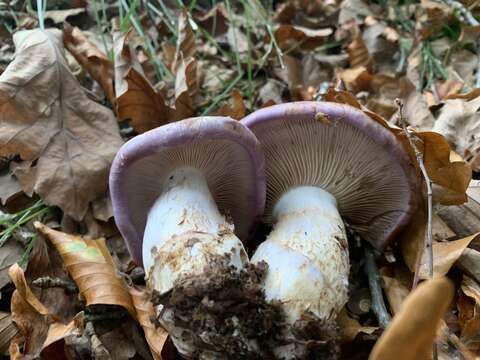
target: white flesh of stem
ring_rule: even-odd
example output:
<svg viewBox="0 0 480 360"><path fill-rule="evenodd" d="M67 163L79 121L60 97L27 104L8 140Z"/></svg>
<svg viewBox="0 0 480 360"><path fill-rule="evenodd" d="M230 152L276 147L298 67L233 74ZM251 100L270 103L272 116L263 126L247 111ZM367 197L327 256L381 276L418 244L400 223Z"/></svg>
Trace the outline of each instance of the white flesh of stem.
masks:
<svg viewBox="0 0 480 360"><path fill-rule="evenodd" d="M241 242L233 233L233 225L227 222L225 217L221 215L210 192L205 178L199 170L185 166L174 171L167 177L163 192L155 202L149 213L145 230L143 244L143 258L149 286L161 293L169 291L173 286L174 281L180 278L201 275L204 271L205 266L211 264L215 256L223 256L228 253L230 257L230 264L240 270L248 260L245 250Z"/></svg>
<svg viewBox="0 0 480 360"><path fill-rule="evenodd" d="M266 261L269 266L264 286L267 300L280 300L286 312L288 322L293 323L303 315L311 312L322 320L333 320L347 301L349 265L348 246L345 228L337 208L336 200L330 193L318 187L302 186L293 189L283 194L273 209L274 228L266 240L259 247L252 258L252 262Z"/></svg>

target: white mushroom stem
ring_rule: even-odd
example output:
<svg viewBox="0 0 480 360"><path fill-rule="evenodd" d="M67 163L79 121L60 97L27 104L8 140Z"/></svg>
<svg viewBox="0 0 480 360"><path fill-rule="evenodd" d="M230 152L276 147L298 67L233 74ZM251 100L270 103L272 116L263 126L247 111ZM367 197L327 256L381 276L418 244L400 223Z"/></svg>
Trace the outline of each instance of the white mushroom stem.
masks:
<svg viewBox="0 0 480 360"><path fill-rule="evenodd" d="M269 266L264 285L267 300L279 300L283 305L288 322L292 324L304 314L313 313L321 320L328 321L333 320L347 301L348 287L349 261L347 239L343 222L337 208L336 200L330 193L318 187L302 186L293 189L282 195L273 210L274 228L266 240L259 247L252 258L252 262L266 261Z"/></svg>
<svg viewBox="0 0 480 360"><path fill-rule="evenodd" d="M239 269L249 260L241 242L233 233L233 224L228 223L220 213L210 192L205 178L201 172L195 168L185 167L173 171L167 178L163 192L155 202L149 213L143 239L143 253L144 265L150 286L162 294L170 290L173 286L174 281L182 277L201 275L206 265L209 265L215 256L223 256L227 253L230 257L230 264Z"/></svg>
<svg viewBox="0 0 480 360"><path fill-rule="evenodd" d="M173 288L175 281L202 276L207 266L212 267L216 260L220 257L227 259L231 265L241 270L248 261L247 254L241 242L233 233L233 226L220 213L210 192L205 178L199 170L192 168L181 168L172 172L167 178L163 192L155 202L149 213L144 233L143 248L144 265L148 279L147 283L150 289L157 290L160 294L164 294ZM160 321L170 334L175 345L181 354L187 358L191 357L196 350L191 336L187 336L189 330L179 327L174 319L173 310L163 311ZM160 305L158 311L162 310Z"/></svg>

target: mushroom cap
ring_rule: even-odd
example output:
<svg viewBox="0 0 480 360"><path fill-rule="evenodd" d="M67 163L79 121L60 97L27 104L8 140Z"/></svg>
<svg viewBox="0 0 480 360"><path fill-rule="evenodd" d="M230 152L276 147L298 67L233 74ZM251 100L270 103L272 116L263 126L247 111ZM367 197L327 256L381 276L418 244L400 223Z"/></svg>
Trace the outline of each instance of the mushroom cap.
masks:
<svg viewBox="0 0 480 360"><path fill-rule="evenodd" d="M188 166L197 168L204 174L210 191L220 211L232 216L236 235L244 241L249 237L263 212L265 200L265 181L264 158L258 141L252 132L239 122L227 117L198 117L186 119L175 123L168 124L136 136L121 147L112 164L109 182L115 221L127 244L128 250L136 263L142 264L142 247L144 231L149 211L154 202L162 192L166 177L174 170L180 167Z"/></svg>
<svg viewBox="0 0 480 360"><path fill-rule="evenodd" d="M339 211L348 224L364 238L377 248L381 248L394 237L398 230L408 222L416 206L416 196L418 185L415 168L403 146L389 129L384 127L359 110L350 106L331 102L295 102L268 107L252 113L240 121L253 131L262 145L266 161L267 192L265 221L272 222L272 210L282 194L295 186L318 186L331 193L337 200Z"/></svg>

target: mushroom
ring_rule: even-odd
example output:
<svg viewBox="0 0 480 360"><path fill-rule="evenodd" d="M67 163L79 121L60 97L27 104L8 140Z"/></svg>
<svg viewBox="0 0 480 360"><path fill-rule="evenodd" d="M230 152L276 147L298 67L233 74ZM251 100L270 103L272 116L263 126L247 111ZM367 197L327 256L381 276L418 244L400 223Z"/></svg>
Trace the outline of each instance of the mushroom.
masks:
<svg viewBox="0 0 480 360"><path fill-rule="evenodd" d="M273 224L273 229L266 239L257 249L252 258L253 264L264 260L268 265L264 287L267 300L279 300L285 310L288 323L295 327L305 318L314 319L319 324L334 324L334 320L348 299L349 255L347 238L343 218L349 226L378 249L383 248L408 221L415 208L415 195L417 183L414 167L402 145L395 137L392 132L370 118L361 111L350 106L327 102L297 102L273 106L256 111L240 121L252 130L259 140L265 155L267 186L266 207L264 217L266 222ZM297 351L304 351L297 345Z"/></svg>
<svg viewBox="0 0 480 360"><path fill-rule="evenodd" d="M122 146L113 162L110 177L110 187L115 220L134 261L144 266L147 279L147 286L160 298L170 295L175 288L195 284L195 278L201 282L206 278L205 271L233 269L238 273L248 265L248 257L241 240L247 240L263 211L265 198L264 159L257 140L251 131L239 122L225 117L199 117L168 124L135 137ZM176 317L175 306L163 305L158 308L160 322L169 332L176 347L183 356L192 356L201 335L192 333L192 329ZM201 295L197 302L206 301ZM229 220L230 215L234 225Z"/></svg>

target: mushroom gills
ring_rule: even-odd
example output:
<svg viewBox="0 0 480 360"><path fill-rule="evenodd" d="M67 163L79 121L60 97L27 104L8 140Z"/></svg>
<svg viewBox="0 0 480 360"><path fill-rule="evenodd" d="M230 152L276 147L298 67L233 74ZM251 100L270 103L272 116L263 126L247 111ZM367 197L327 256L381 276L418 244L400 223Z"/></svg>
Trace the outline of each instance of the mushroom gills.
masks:
<svg viewBox="0 0 480 360"><path fill-rule="evenodd" d="M276 300L282 303L286 314L288 323L293 324L307 315L313 315L323 322L332 322L348 300L349 257L346 231L341 217L338 211L335 197L321 188L313 186L298 186L283 194L273 208L273 218L274 228L267 238L258 248L252 258L252 262L257 263L264 260L268 265L268 269L264 284L265 293L267 300Z"/></svg>
<svg viewBox="0 0 480 360"><path fill-rule="evenodd" d="M165 180L164 191L157 199L149 212L145 229L143 243L143 259L150 286L161 294L167 292L173 288L175 281L186 278L201 275L206 267L219 257L227 257L229 264L240 271L248 261L248 257L242 243L233 232L234 226L225 219L220 213L208 187L207 181L201 171L192 167L181 167L170 173Z"/></svg>

